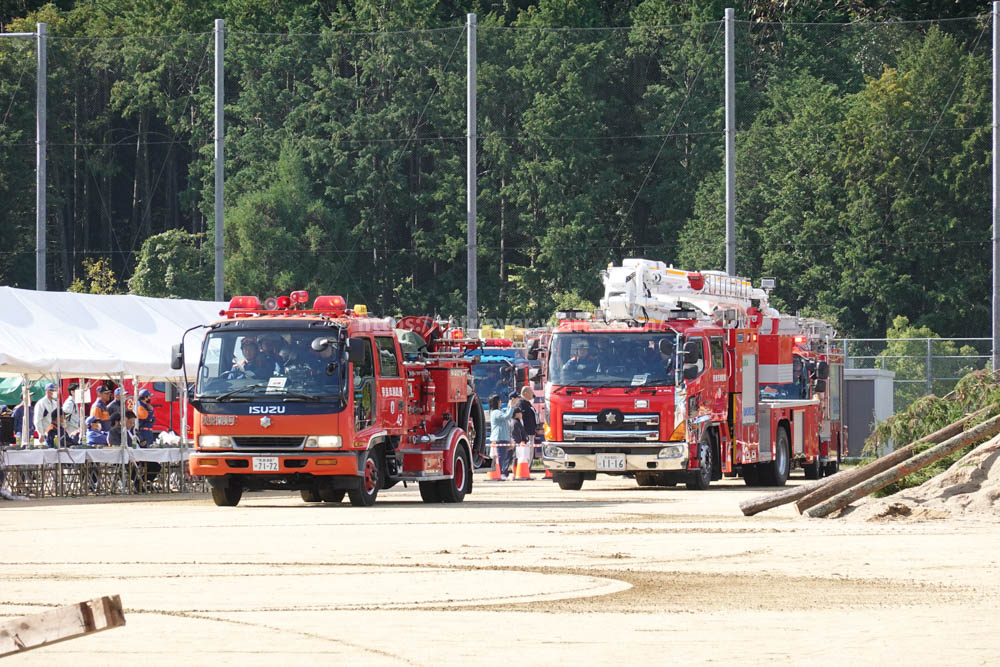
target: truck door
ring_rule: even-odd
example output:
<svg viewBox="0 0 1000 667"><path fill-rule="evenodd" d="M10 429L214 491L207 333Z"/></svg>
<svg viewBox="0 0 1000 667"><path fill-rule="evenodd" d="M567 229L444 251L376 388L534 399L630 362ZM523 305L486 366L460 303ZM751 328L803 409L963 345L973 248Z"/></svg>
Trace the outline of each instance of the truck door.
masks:
<svg viewBox="0 0 1000 667"><path fill-rule="evenodd" d="M367 337L361 338L365 352L364 360L353 365L353 376L355 415L355 431L359 431L372 425L374 419L376 406L375 395L375 371L372 340Z"/></svg>
<svg viewBox="0 0 1000 667"><path fill-rule="evenodd" d="M378 420L381 425L387 429L402 428L405 408L405 379L402 375L398 347L394 336L375 336L378 362L377 368L378 376L378 388L376 398Z"/></svg>

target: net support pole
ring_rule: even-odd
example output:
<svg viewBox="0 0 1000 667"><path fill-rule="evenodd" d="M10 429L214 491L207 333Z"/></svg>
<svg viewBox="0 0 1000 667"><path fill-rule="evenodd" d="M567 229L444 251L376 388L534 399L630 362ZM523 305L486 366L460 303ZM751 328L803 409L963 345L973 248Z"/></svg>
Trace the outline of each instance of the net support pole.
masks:
<svg viewBox="0 0 1000 667"><path fill-rule="evenodd" d="M47 138L46 134L47 64L47 24L38 22L36 35L37 51L36 102L36 290L43 291L47 290L46 277L46 219L47 215L46 202L46 168Z"/></svg>
<svg viewBox="0 0 1000 667"><path fill-rule="evenodd" d="M735 188L735 96L734 21L734 8L725 8L725 178L726 255L726 273L732 276L736 275L736 240L735 217L736 196Z"/></svg>
<svg viewBox="0 0 1000 667"><path fill-rule="evenodd" d="M467 299L466 328L473 329L478 327L477 270L477 124L476 116L477 62L476 40L477 36L477 15L469 13L467 17L466 31L467 35L467 166Z"/></svg>
<svg viewBox="0 0 1000 667"><path fill-rule="evenodd" d="M1000 56L1000 30L997 22L1000 17L1000 2L994 0L992 8L992 216L992 369L995 373L1000 367L1000 228L1000 165L997 160L1000 156L1000 65L997 60Z"/></svg>
<svg viewBox="0 0 1000 667"><path fill-rule="evenodd" d="M215 232L214 237L215 279L214 301L223 301L224 288L223 284L224 278L223 264L224 248L223 224L224 202L224 80L224 38L225 28L223 19L216 19L214 25L214 160L215 164L214 219Z"/></svg>

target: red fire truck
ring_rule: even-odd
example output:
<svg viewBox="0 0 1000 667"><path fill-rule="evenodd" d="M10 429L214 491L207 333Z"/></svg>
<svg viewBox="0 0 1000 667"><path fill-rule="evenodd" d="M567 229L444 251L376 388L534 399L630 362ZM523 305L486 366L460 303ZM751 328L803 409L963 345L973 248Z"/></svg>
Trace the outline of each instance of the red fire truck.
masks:
<svg viewBox="0 0 1000 667"><path fill-rule="evenodd" d="M843 354L833 346L834 329L820 320L783 316L768 306L768 292L743 279L716 272L684 272L651 260L629 259L603 272L605 291L598 314L563 313L545 349L545 396L548 414L543 460L562 489L577 489L600 473L633 476L640 486L671 486L683 481L691 489L703 489L724 476L740 476L750 485L784 485L794 464L815 477L836 471L846 446L841 420Z"/></svg>
<svg viewBox="0 0 1000 667"><path fill-rule="evenodd" d="M491 466L486 454L483 411L474 391L469 370L474 361L463 357L467 349L479 342L448 337L446 324L429 317L371 318L362 305L349 309L341 296L319 296L307 310L308 293L301 291L262 303L254 296L235 296L220 321L207 327L190 404L195 408L195 449L190 460L190 473L207 479L216 505L235 506L245 490L280 489L299 490L305 502L340 502L346 494L353 506L371 506L380 490L402 482L417 482L424 502L461 502L472 490L473 470ZM183 342L174 348L173 368L183 368Z"/></svg>

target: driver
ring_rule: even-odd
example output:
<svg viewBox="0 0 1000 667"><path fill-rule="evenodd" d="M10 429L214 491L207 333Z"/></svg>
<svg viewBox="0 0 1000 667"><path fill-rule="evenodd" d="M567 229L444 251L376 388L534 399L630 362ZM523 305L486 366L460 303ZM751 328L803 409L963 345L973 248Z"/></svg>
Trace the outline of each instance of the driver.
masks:
<svg viewBox="0 0 1000 667"><path fill-rule="evenodd" d="M573 356L563 364L562 371L576 371L582 373L590 373L597 371L598 362L597 358L592 353L590 349L589 342L585 339L579 339L572 344Z"/></svg>
<svg viewBox="0 0 1000 667"><path fill-rule="evenodd" d="M274 368L274 364L268 362L265 356L261 354L256 339L249 337L244 337L241 343L241 350L244 357L244 361L234 364L232 371L237 372L241 372L251 377L258 378L268 378L273 374Z"/></svg>

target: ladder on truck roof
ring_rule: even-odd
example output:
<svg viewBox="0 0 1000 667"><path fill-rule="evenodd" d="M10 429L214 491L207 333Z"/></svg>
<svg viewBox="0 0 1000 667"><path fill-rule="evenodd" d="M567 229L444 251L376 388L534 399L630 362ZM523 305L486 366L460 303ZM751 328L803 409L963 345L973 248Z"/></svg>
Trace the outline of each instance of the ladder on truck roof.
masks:
<svg viewBox="0 0 1000 667"><path fill-rule="evenodd" d="M719 271L691 272L672 268L659 261L631 258L623 261L621 266L610 265L602 272L605 294L600 303L606 318L617 320L666 320L679 318L685 309L683 304L689 304L708 316L716 315L728 310L736 311L728 319L746 320L752 312L749 308L757 306L767 316L778 316L777 312L769 308L767 291L753 287L749 279L727 275Z"/></svg>

